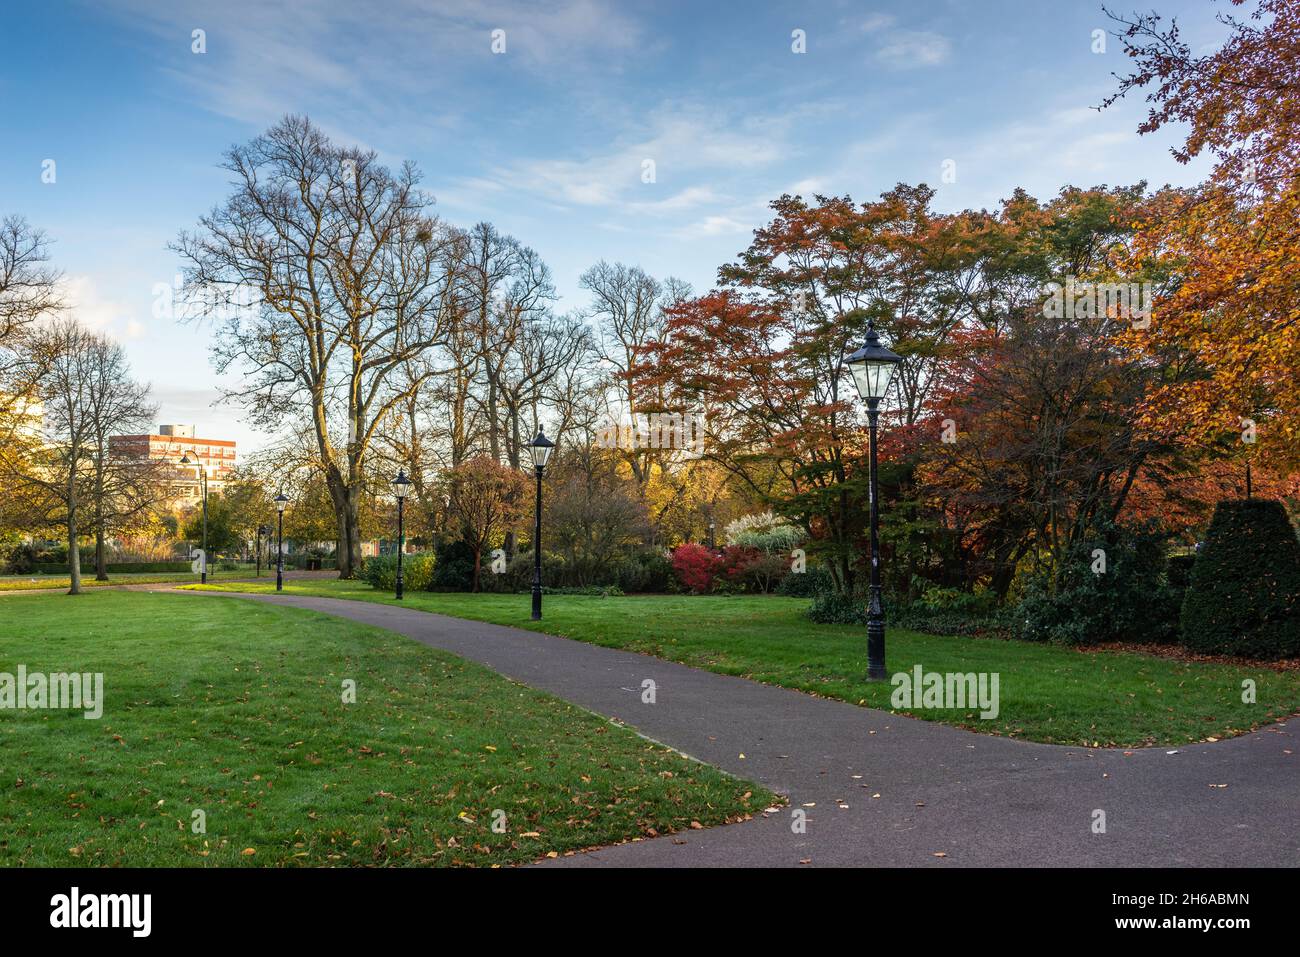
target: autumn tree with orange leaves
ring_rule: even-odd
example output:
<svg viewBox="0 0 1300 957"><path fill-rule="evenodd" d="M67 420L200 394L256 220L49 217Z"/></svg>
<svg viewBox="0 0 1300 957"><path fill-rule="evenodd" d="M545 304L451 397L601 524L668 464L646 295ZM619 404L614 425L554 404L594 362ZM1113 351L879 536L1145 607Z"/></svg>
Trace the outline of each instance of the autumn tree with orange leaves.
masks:
<svg viewBox="0 0 1300 957"><path fill-rule="evenodd" d="M1134 68L1107 103L1144 89L1151 108L1140 130L1148 134L1176 122L1190 127L1186 142L1173 153L1182 164L1206 153L1216 161L1210 179L1194 190L1166 193L1141 222L1133 258L1155 260L1183 276L1180 284L1157 303L1156 318L1149 336L1135 337L1134 347L1180 371L1153 392L1143 412L1155 425L1187 427L1202 447L1232 450L1236 457L1284 472L1300 463L1300 186L1300 8L1291 0L1229 0L1219 18L1232 32L1223 47L1209 54L1194 53L1175 24L1150 13L1128 20L1112 14Z"/></svg>
<svg viewBox="0 0 1300 957"><path fill-rule="evenodd" d="M893 444L923 415L934 378L930 368L943 358L945 338L955 329L968 295L962 272L973 264L983 223L979 213L953 219L930 211L933 189L900 185L873 202L857 204L847 197L782 197L772 203L773 217L736 261L719 269L720 289L670 308L662 335L644 349L639 381L646 392L659 393L668 409L704 409L708 424L706 453L759 499L776 504L814 535L815 547L825 553L838 586L851 591L861 550L865 474L857 467L864 447L863 414L843 360L861 342L872 319L906 358L896 379L900 402L891 414L900 428L886 431Z"/></svg>

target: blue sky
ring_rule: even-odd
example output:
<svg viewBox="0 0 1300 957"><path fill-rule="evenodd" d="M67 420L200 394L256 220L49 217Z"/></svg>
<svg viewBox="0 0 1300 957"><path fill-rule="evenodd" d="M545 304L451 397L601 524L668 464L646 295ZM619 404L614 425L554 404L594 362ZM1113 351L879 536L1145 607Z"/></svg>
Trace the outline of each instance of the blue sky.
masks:
<svg viewBox="0 0 1300 957"><path fill-rule="evenodd" d="M20 213L49 233L79 316L124 342L138 375L153 382L163 421L195 422L206 436L236 438L244 450L260 442L229 407L210 408L217 384L206 353L210 330L153 317L154 286L171 281L179 263L166 244L227 194L226 174L215 167L224 149L259 133L286 113L305 113L340 140L373 148L388 162L417 161L442 216L465 227L485 218L538 250L553 269L563 310L585 305L577 276L599 258L638 264L656 276L681 276L703 292L766 219L766 203L784 192L845 194L864 200L902 181L936 186L938 208L993 207L1019 185L1044 198L1066 185L1194 183L1205 167L1181 167L1168 155L1175 135L1136 136L1142 102L1094 112L1127 64L1114 38L1094 54L1092 32L1109 26L1097 0L927 0L807 3L474 2L326 0L192 2L188 0L47 2L9 5L0 39L0 90L5 112L0 153L0 214ZM1179 21L1193 46L1214 45L1223 35L1212 0L1143 0ZM492 53L492 30L505 31L505 53ZM56 182L42 183L42 163L55 160ZM191 52L196 28L205 31L206 53ZM795 29L806 34L806 53L791 52ZM645 159L655 163L655 183L641 181ZM955 182L941 181L945 160L955 163Z"/></svg>

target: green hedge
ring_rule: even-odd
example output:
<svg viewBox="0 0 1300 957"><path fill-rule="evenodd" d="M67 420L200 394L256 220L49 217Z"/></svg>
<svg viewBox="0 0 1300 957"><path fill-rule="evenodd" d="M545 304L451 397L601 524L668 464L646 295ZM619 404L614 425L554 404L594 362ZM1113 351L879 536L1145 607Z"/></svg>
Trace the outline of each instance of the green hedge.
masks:
<svg viewBox="0 0 1300 957"><path fill-rule="evenodd" d="M1268 659L1300 657L1300 542L1281 502L1266 500L1220 501L1192 568L1181 611L1183 643L1193 651Z"/></svg>
<svg viewBox="0 0 1300 957"><path fill-rule="evenodd" d="M1165 533L1151 523L1130 526L1100 523L1088 537L1072 544L1059 568L1027 576L1019 604L1005 616L1017 637L1026 640L1085 646L1109 641L1161 643L1176 642L1180 594L1169 587L1166 577ZM1104 571L1094 572L1097 548L1104 552Z"/></svg>
<svg viewBox="0 0 1300 957"><path fill-rule="evenodd" d="M191 561L176 561L174 562L142 562L110 563L105 567L108 574L145 573L177 573L191 571ZM70 566L65 563L36 563L33 567L36 574L63 575L70 575ZM90 562L83 561L81 567L82 573L94 572L93 558Z"/></svg>
<svg viewBox="0 0 1300 957"><path fill-rule="evenodd" d="M403 556L402 569L404 590L421 591L428 590L432 583L435 564L435 557L433 553L418 553ZM396 581L397 555L372 556L365 561L363 572L365 580L374 588L386 591L394 591Z"/></svg>

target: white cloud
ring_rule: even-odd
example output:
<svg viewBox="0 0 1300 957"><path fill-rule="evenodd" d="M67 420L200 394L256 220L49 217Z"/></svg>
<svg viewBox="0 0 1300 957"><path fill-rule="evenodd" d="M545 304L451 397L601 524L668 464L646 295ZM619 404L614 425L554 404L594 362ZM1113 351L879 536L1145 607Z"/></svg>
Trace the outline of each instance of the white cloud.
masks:
<svg viewBox="0 0 1300 957"><path fill-rule="evenodd" d="M824 193L830 184L830 181L823 177L810 177L799 180L786 189L785 192L807 198L819 193Z"/></svg>
<svg viewBox="0 0 1300 957"><path fill-rule="evenodd" d="M572 71L613 62L615 70L629 51L644 53L657 49L638 20L612 0L565 0L544 4L521 4L505 0L453 3L442 0L389 0L381 4L359 4L351 0L298 0L291 4L268 3L263 0L172 0L164 5L151 0L106 0L125 22L144 29L154 38L168 74L194 91L207 109L256 126L265 126L287 112L301 111L312 103L326 103L338 118L396 129L418 123L422 128L454 126L457 100L450 88L470 70L523 70L540 75L559 67ZM204 29L207 53L191 53L191 30ZM492 53L492 31L504 30L507 50L500 55Z"/></svg>
<svg viewBox="0 0 1300 957"><path fill-rule="evenodd" d="M105 334L120 341L140 338L145 332L145 326L135 317L133 308L120 302L112 300L101 293L94 278L87 275L69 275L62 278L60 291L67 308L68 314L86 328Z"/></svg>
<svg viewBox="0 0 1300 957"><path fill-rule="evenodd" d="M786 117L749 116L739 120L722 110L707 110L692 104L665 104L650 115L643 128L626 132L607 149L576 158L519 160L480 176L455 183L451 190L462 203L477 194L499 193L504 190L529 192L542 201L556 204L608 208L634 214L679 212L726 199L714 188L689 181L704 175L723 181L778 162L787 156L786 134L791 121ZM653 164L654 182L643 182L648 161Z"/></svg>
<svg viewBox="0 0 1300 957"><path fill-rule="evenodd" d="M673 235L677 238L687 240L741 233L754 228L729 216L717 215L710 215L673 231Z"/></svg>
<svg viewBox="0 0 1300 957"><path fill-rule="evenodd" d="M691 186L661 200L628 203L628 209L633 212L660 215L685 211L707 204L714 204L723 200L713 189L705 186Z"/></svg>
<svg viewBox="0 0 1300 957"><path fill-rule="evenodd" d="M940 65L947 60L951 52L951 43L947 37L928 31L899 30L887 34L885 42L874 54L875 61L892 68L901 69Z"/></svg>

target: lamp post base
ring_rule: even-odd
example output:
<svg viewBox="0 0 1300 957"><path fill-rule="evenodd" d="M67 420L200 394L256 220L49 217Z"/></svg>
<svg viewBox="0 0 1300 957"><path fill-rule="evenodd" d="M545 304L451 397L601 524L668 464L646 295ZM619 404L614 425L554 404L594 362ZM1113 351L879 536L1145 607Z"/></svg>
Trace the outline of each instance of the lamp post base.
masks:
<svg viewBox="0 0 1300 957"><path fill-rule="evenodd" d="M535 584L532 593L532 604L531 619L535 621L542 619L542 594L540 586Z"/></svg>
<svg viewBox="0 0 1300 957"><path fill-rule="evenodd" d="M868 681L884 680L888 677L885 662L885 625L883 611L877 590L873 589L873 595L868 611L867 638L868 672Z"/></svg>

